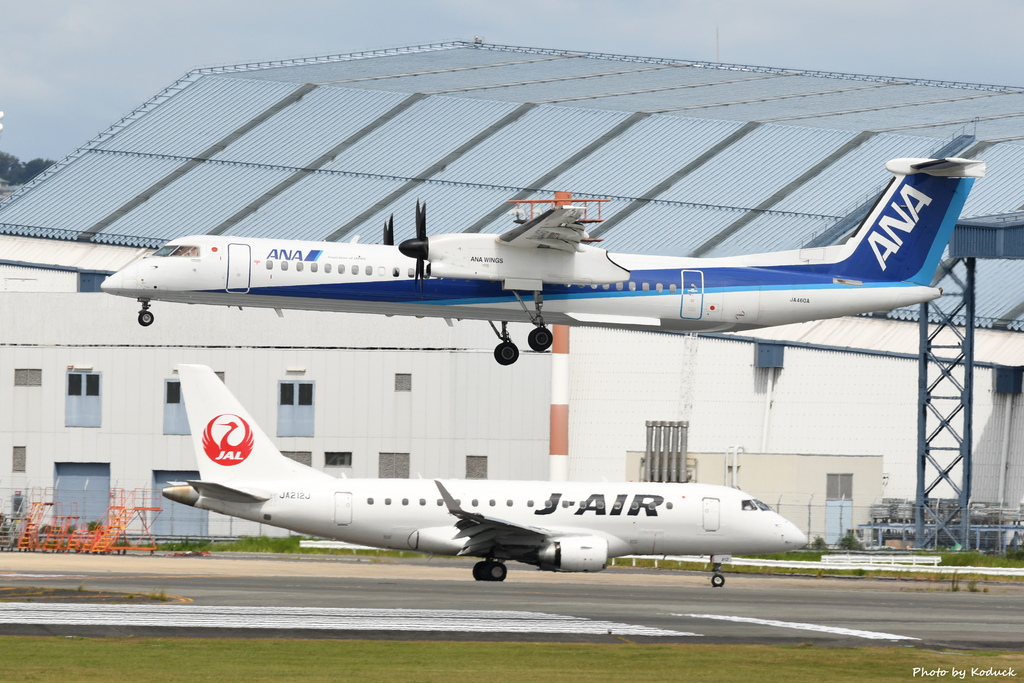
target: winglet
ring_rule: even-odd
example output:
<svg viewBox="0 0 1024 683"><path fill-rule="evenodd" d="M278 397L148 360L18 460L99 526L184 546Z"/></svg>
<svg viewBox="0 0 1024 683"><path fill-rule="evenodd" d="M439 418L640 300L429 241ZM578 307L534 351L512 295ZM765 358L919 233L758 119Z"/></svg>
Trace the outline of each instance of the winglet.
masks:
<svg viewBox="0 0 1024 683"><path fill-rule="evenodd" d="M462 516L464 512L456 501L442 484L439 480L434 480L436 485L449 512L457 516Z"/></svg>

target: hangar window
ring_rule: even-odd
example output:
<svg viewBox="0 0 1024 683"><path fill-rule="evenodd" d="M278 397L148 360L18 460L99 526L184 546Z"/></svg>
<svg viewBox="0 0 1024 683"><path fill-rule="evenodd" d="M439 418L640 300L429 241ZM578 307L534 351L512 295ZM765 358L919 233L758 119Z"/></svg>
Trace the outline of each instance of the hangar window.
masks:
<svg viewBox="0 0 1024 683"><path fill-rule="evenodd" d="M14 386L41 386L42 382L42 369L15 369L14 374Z"/></svg>
<svg viewBox="0 0 1024 683"><path fill-rule="evenodd" d="M351 268L351 274L353 275L357 275L360 273L360 269L359 265L353 265Z"/></svg>
<svg viewBox="0 0 1024 683"><path fill-rule="evenodd" d="M325 467L352 467L352 452L325 452Z"/></svg>
<svg viewBox="0 0 1024 683"><path fill-rule="evenodd" d="M184 403L182 397L180 381L171 379L164 382L163 433L167 435L187 435L191 433L188 422Z"/></svg>
<svg viewBox="0 0 1024 683"><path fill-rule="evenodd" d="M412 375L409 373L396 373L394 381L394 391L399 392L411 392Z"/></svg>
<svg viewBox="0 0 1024 683"><path fill-rule="evenodd" d="M269 270L273 270L274 263L272 260L268 260L264 263L266 263L266 269Z"/></svg>
<svg viewBox="0 0 1024 683"><path fill-rule="evenodd" d="M14 446L12 456L12 473L22 473L26 472L27 448L24 446Z"/></svg>
<svg viewBox="0 0 1024 683"><path fill-rule="evenodd" d="M279 381L279 390L278 423L277 433L279 437L291 436L308 437L314 436L314 382Z"/></svg>
<svg viewBox="0 0 1024 683"><path fill-rule="evenodd" d="M65 427L100 427L102 406L100 392L100 373L71 371L67 375L66 410Z"/></svg>
<svg viewBox="0 0 1024 683"><path fill-rule="evenodd" d="M308 467L312 467L312 451L280 451L284 456Z"/></svg>
<svg viewBox="0 0 1024 683"><path fill-rule="evenodd" d="M475 455L466 455L466 479L488 479L488 467L487 456Z"/></svg>
<svg viewBox="0 0 1024 683"><path fill-rule="evenodd" d="M378 463L378 478L409 478L410 465L409 462L409 453L390 453L380 452Z"/></svg>

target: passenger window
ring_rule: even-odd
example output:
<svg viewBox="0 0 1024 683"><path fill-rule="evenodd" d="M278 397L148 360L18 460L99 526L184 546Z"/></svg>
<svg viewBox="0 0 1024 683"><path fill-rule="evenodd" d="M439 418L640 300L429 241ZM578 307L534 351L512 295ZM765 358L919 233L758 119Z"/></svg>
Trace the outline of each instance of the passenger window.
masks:
<svg viewBox="0 0 1024 683"><path fill-rule="evenodd" d="M670 283L669 288L670 293L675 293L677 290L677 288L675 284L671 284Z"/></svg>
<svg viewBox="0 0 1024 683"><path fill-rule="evenodd" d="M409 503L409 499L406 498L402 500L402 504L403 506L407 506Z"/></svg>
<svg viewBox="0 0 1024 683"><path fill-rule="evenodd" d="M643 283L642 284L642 291L646 292L650 290L650 288L649 283L645 282Z"/></svg>
<svg viewBox="0 0 1024 683"><path fill-rule="evenodd" d="M602 286L604 290L608 290L610 289L610 285L609 284L606 284Z"/></svg>
<svg viewBox="0 0 1024 683"><path fill-rule="evenodd" d="M636 289L636 283L632 281L630 281L629 284L629 290L631 291L635 291Z"/></svg>
<svg viewBox="0 0 1024 683"><path fill-rule="evenodd" d="M318 270L318 264L314 262L310 264L310 268L311 272L317 272Z"/></svg>
<svg viewBox="0 0 1024 683"><path fill-rule="evenodd" d="M489 502L489 504L492 508L493 507L496 505L496 501L493 499L492 498Z"/></svg>
<svg viewBox="0 0 1024 683"><path fill-rule="evenodd" d="M394 267L392 277L396 278L400 277L400 270L398 267Z"/></svg>
<svg viewBox="0 0 1024 683"><path fill-rule="evenodd" d="M382 277L386 276L386 268L383 266L379 266L378 269L378 275Z"/></svg>
<svg viewBox="0 0 1024 683"><path fill-rule="evenodd" d="M326 263L324 267L324 272L329 274L330 272L331 274L332 267L330 263Z"/></svg>
<svg viewBox="0 0 1024 683"><path fill-rule="evenodd" d="M437 506L441 507L444 503L443 504L443 499L439 498L438 500L437 498Z"/></svg>
<svg viewBox="0 0 1024 683"><path fill-rule="evenodd" d="M670 501L666 503L666 509L667 509L671 510L673 507L673 503Z"/></svg>
<svg viewBox="0 0 1024 683"><path fill-rule="evenodd" d="M529 508L533 508L534 506L534 501L531 499L527 501L527 507Z"/></svg>
<svg viewBox="0 0 1024 683"><path fill-rule="evenodd" d="M346 271L346 268L344 264L340 264L337 271L339 275L344 275Z"/></svg>
<svg viewBox="0 0 1024 683"><path fill-rule="evenodd" d="M299 272L303 271L304 267L304 263L301 261L297 261L295 265L296 267L296 271L300 271Z"/></svg>
<svg viewBox="0 0 1024 683"><path fill-rule="evenodd" d="M268 270L272 270L273 268L274 262L270 260L266 261L266 269Z"/></svg>
<svg viewBox="0 0 1024 683"><path fill-rule="evenodd" d="M408 270L408 277L412 279L415 275L415 269L410 267Z"/></svg>
<svg viewBox="0 0 1024 683"><path fill-rule="evenodd" d="M563 508L567 508L571 505L571 501L563 501L562 504Z"/></svg>
<svg viewBox="0 0 1024 683"><path fill-rule="evenodd" d="M365 266L365 273L368 277L372 277L374 272L372 266Z"/></svg>
<svg viewBox="0 0 1024 683"><path fill-rule="evenodd" d="M660 293L661 292L663 291L663 284L661 283L657 283L656 286L656 291Z"/></svg>
<svg viewBox="0 0 1024 683"><path fill-rule="evenodd" d="M513 505L513 500L509 499L508 501L507 499L507 505L508 507L512 507Z"/></svg>
<svg viewBox="0 0 1024 683"><path fill-rule="evenodd" d="M477 507L478 505L478 501L477 499L473 499L471 502L471 506L473 507Z"/></svg>
<svg viewBox="0 0 1024 683"><path fill-rule="evenodd" d="M374 499L371 497L367 499L367 503L370 505L373 505L374 503Z"/></svg>
<svg viewBox="0 0 1024 683"><path fill-rule="evenodd" d="M352 276L353 275L358 275L360 271L360 269L358 265L353 265L351 269Z"/></svg>
<svg viewBox="0 0 1024 683"><path fill-rule="evenodd" d="M622 291L623 289L623 284L622 282L618 282L615 286L617 291Z"/></svg>
<svg viewBox="0 0 1024 683"><path fill-rule="evenodd" d="M391 500L390 498L386 498L384 502L386 506L391 504Z"/></svg>
<svg viewBox="0 0 1024 683"><path fill-rule="evenodd" d="M288 270L289 262L287 261L282 261L281 264L281 269L282 271L286 271Z"/></svg>
<svg viewBox="0 0 1024 683"><path fill-rule="evenodd" d="M426 504L426 499L422 499L422 497L419 502L419 503L421 506L425 506Z"/></svg>

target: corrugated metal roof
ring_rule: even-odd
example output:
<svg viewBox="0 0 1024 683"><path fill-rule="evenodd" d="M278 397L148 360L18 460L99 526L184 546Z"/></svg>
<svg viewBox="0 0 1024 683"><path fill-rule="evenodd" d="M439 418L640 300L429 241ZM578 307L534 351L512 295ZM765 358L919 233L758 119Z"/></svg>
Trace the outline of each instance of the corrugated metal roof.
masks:
<svg viewBox="0 0 1024 683"><path fill-rule="evenodd" d="M979 157L989 162L989 176L977 184L964 212L967 216L1013 212L1024 206L1024 191L1016 180L1024 171L1024 89L532 48L445 43L361 53L220 67L190 72L0 206L0 233L142 245L190 233L221 229L240 235L346 239L357 231L376 242L384 216L396 213L398 238L412 234L412 206L418 196L428 201L431 231L508 229L504 200L527 190L562 190L614 199L602 209L609 222L603 236L606 249L644 253L688 254L697 248L714 255L800 247L864 201L889 178L881 166L891 157L933 155L956 134L977 135ZM994 281L986 311L1020 310L1015 264L979 270Z"/></svg>

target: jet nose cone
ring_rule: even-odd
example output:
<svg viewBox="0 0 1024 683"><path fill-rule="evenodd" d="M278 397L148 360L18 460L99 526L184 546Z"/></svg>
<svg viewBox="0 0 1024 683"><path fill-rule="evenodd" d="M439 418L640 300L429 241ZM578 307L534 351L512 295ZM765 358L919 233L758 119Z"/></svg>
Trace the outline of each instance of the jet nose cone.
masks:
<svg viewBox="0 0 1024 683"><path fill-rule="evenodd" d="M121 272L117 272L108 276L100 285L101 290L108 293L115 293L119 291L123 288L123 276Z"/></svg>
<svg viewBox="0 0 1024 683"><path fill-rule="evenodd" d="M783 539L786 544L794 548L800 548L806 545L808 541L808 537L797 527L792 523L787 521L783 529Z"/></svg>

